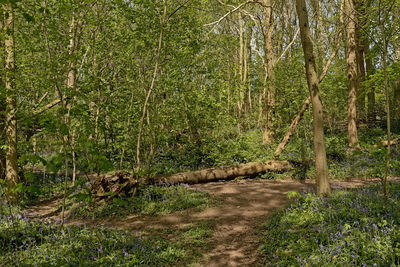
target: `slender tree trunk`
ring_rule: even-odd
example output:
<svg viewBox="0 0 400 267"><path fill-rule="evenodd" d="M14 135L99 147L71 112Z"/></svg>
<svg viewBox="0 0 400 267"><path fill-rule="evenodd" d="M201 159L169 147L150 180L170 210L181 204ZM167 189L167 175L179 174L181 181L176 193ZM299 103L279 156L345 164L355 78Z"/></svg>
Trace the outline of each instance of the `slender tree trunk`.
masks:
<svg viewBox="0 0 400 267"><path fill-rule="evenodd" d="M274 22L272 6L273 2L272 0L263 0L264 9L264 13L265 17L264 22L265 31L264 36L264 45L265 61L267 73L268 78L266 82L267 92L266 119L266 123L264 132L263 137L263 143L265 144L273 142L274 136L274 131L272 128L272 118L273 110L275 103L275 81L274 64L275 66L274 57L273 35L274 33Z"/></svg>
<svg viewBox="0 0 400 267"><path fill-rule="evenodd" d="M368 90L367 96L368 102L368 119L369 123L373 123L376 119L375 104L375 89L372 85ZM368 77L374 73L374 70L371 56L369 52L369 42L367 38L365 38L364 41L365 56L366 68L367 75Z"/></svg>
<svg viewBox="0 0 400 267"><path fill-rule="evenodd" d="M274 154L275 157L279 157L290 140L290 139L308 107L311 102L311 97L309 96L304 102L302 107L300 111L293 121L292 122L287 132L281 142L278 146ZM337 54L340 48L343 32L344 31L340 30L337 38L335 50L333 51L324 68L323 69L318 81L319 83L320 84L326 76L328 72L329 68ZM341 24L345 24L343 22L343 13L341 13L340 18ZM341 4L341 8L339 9L343 9L343 5L344 3L342 0Z"/></svg>
<svg viewBox="0 0 400 267"><path fill-rule="evenodd" d="M6 129L5 125L6 125L5 119L6 105L6 101L5 96L4 96L0 98L0 129ZM0 149L0 179L5 179L6 175L6 160L4 152L6 152L2 149ZM0 130L0 145L4 145L5 143L5 132L4 130ZM2 57L0 67L2 73L5 73L5 65ZM5 88L4 80L4 76L2 75L0 77L0 86L4 88ZM0 29L4 31L4 25L3 16L0 20ZM1 46L4 50L4 43L2 43Z"/></svg>
<svg viewBox="0 0 400 267"><path fill-rule="evenodd" d="M82 22L81 18L76 21L73 15L70 30L70 39L69 50L70 48L69 54L71 58L69 65L69 69L67 75L67 79L66 83L67 87L70 91L76 90L76 64L75 53L78 47L78 40L82 25ZM64 142L70 146L72 155L72 165L73 169L72 176L72 181L73 185L75 184L76 174L76 163L75 140L75 136L76 134L74 129L71 130L71 120L70 115L72 106L71 101L67 100L66 105L66 112L64 116L64 121L67 126L68 130L68 134L64 136ZM65 171L68 173L68 170Z"/></svg>
<svg viewBox="0 0 400 267"><path fill-rule="evenodd" d="M6 181L9 186L14 186L19 182L17 158L17 120L16 116L17 108L17 94L15 86L15 57L14 50L15 52L14 41L14 11L11 3L3 4L6 15L4 24L5 36L5 51L6 55L5 66L5 78L6 100L6 136L5 143L7 148L6 151ZM16 197L18 196L12 196L12 198Z"/></svg>
<svg viewBox="0 0 400 267"><path fill-rule="evenodd" d="M244 92L243 94L244 86L243 82L244 80L244 36L243 21L241 13L239 11L238 15L239 27L239 76L240 80L239 93L238 112L239 118L242 114L243 112Z"/></svg>
<svg viewBox="0 0 400 267"><path fill-rule="evenodd" d="M355 11L354 7L353 0L345 0L345 12L349 18L346 28L346 32L347 38L346 37L347 60L347 71L349 82L348 107L348 140L350 148L359 148L358 140L357 127L357 110L356 105L358 85L358 74L356 34L356 20Z"/></svg>
<svg viewBox="0 0 400 267"><path fill-rule="evenodd" d="M316 172L317 195L323 195L330 194L331 190L328 175L328 170L324 138L324 132L323 109L319 88L319 81L316 70L315 57L313 51L313 45L311 37L305 0L296 0L296 8L298 16L302 43L304 54L306 74L311 100L313 111L313 123L314 145Z"/></svg>
<svg viewBox="0 0 400 267"><path fill-rule="evenodd" d="M394 93L394 97L393 102L394 112L393 117L395 121L395 126L397 131L400 131L400 80L398 79L397 78L394 82L394 87L393 85ZM397 63L400 62L400 44L396 44L395 47L395 60Z"/></svg>
<svg viewBox="0 0 400 267"><path fill-rule="evenodd" d="M384 176L382 180L383 188L383 192L386 203L388 199L387 184L387 179L389 174L389 170L391 157L391 117L390 110L389 87L388 83L387 62L387 57L388 49L386 33L384 23L380 18L379 20L381 31L383 42L383 49L382 53L383 61L384 83L385 93L385 104L387 124L387 151L386 158L385 171Z"/></svg>
<svg viewBox="0 0 400 267"><path fill-rule="evenodd" d="M136 162L137 166L136 169L139 170L141 165L140 155L141 143L144 122L147 112L147 106L151 95L155 85L156 80L158 73L159 63L162 46L163 37L164 29L164 24L166 23L167 15L167 2L165 2L164 5L163 15L161 19L160 31L157 50L156 55L155 63L152 80L148 91L145 100L142 111L142 115L139 122L139 129L137 141L136 154Z"/></svg>
<svg viewBox="0 0 400 267"><path fill-rule="evenodd" d="M308 107L311 102L311 98L309 96L304 103L300 111L293 121L292 122L287 132L281 142L278 146L274 154L275 157L277 157L281 154L288 143L290 139L294 132L294 131L301 120Z"/></svg>

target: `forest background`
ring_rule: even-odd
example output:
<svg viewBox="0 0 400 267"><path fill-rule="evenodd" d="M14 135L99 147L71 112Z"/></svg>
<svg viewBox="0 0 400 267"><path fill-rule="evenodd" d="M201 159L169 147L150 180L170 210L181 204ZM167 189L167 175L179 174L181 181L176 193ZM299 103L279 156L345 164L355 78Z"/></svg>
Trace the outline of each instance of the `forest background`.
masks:
<svg viewBox="0 0 400 267"><path fill-rule="evenodd" d="M295 1L214 1L200 0L178 1L93 1L2 1L2 28L0 112L0 176L11 186L37 186L46 181L37 179L36 172L62 172L74 182L77 174L104 173L119 169L128 170L141 177L277 158L286 159L302 167L292 175L298 178L319 176L314 167L313 129L307 78L304 73L303 31L298 28ZM399 1L354 1L312 0L308 3L309 39L313 44L316 77L323 105L323 119L327 160L331 177L381 177L399 172L399 150L394 146L390 165L386 163L387 151L382 140L388 139L387 132L400 133L400 74ZM294 136L285 150L276 150L287 131ZM264 177L276 177L280 173L266 173Z"/></svg>

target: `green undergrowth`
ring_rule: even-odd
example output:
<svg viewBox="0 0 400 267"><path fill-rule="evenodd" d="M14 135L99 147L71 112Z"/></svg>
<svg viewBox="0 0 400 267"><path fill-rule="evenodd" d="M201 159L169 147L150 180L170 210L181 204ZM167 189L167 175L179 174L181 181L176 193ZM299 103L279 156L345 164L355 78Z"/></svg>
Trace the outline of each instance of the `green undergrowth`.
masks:
<svg viewBox="0 0 400 267"><path fill-rule="evenodd" d="M139 188L137 193L135 196L127 198L113 198L111 201L98 203L93 202L90 197L87 202L81 201L76 205L72 205L71 211L73 216L84 218L123 217L130 214L149 215L153 216L171 213L176 211L180 211L196 207L200 209L204 208L211 204L211 201L208 192L192 189L187 185L176 185L172 186L164 185L151 185Z"/></svg>
<svg viewBox="0 0 400 267"><path fill-rule="evenodd" d="M398 266L400 262L400 184L394 183L389 185L389 192L390 196L386 204L381 193L381 187L376 185L357 189L341 190L334 191L330 197L318 197L310 193L301 195L285 209L272 217L264 226L265 232L262 237L262 244L260 248L266 259L266 266Z"/></svg>
<svg viewBox="0 0 400 267"><path fill-rule="evenodd" d="M0 210L0 266L167 266L186 265L201 257L201 249L214 230L214 225L206 221L201 221L187 226L182 229L172 229L153 230L146 232L129 232L104 228L105 227L66 226L63 233L59 222L52 223L26 217L18 207L8 207L3 206Z"/></svg>
<svg viewBox="0 0 400 267"><path fill-rule="evenodd" d="M0 261L2 266L103 266L107 265L118 266L170 265L186 256L184 249L165 240L148 237L143 237L126 232L99 228L90 228L73 226L66 227L64 236L59 225L28 219L18 214L14 214L14 218L9 217L1 217L0 222Z"/></svg>

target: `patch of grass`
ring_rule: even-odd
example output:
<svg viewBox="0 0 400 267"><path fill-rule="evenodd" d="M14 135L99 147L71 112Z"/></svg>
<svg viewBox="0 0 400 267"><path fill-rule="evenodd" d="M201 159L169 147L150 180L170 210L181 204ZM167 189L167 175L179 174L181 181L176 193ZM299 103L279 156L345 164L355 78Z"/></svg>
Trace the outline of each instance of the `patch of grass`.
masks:
<svg viewBox="0 0 400 267"><path fill-rule="evenodd" d="M202 246L206 243L206 239L210 237L211 237L214 227L209 223L205 221L195 224L189 226L184 229L183 238L183 242L187 245Z"/></svg>
<svg viewBox="0 0 400 267"><path fill-rule="evenodd" d="M86 204L74 209L73 212L75 215L83 218L88 217L102 218L107 217L122 217L133 213L138 214L156 215L167 214L175 211L179 211L195 207L206 207L210 202L209 194L203 191L190 189L187 185L165 186L155 186L151 185L139 189L136 196L129 198L115 198L110 202L101 203L100 205L94 205Z"/></svg>
<svg viewBox="0 0 400 267"><path fill-rule="evenodd" d="M330 197L318 197L313 194L304 194L295 201L283 211L275 214L265 226L265 233L262 238L262 244L261 249L264 254L267 266L318 266L322 264L326 266L388 266L400 264L400 184L389 184L390 197L386 205L381 192L381 187L376 185L357 189L334 191Z"/></svg>
<svg viewBox="0 0 400 267"><path fill-rule="evenodd" d="M0 214L0 261L2 266L86 266L90 265L103 266L107 265L118 266L126 266L171 265L185 257L185 249L171 242L152 237L144 237L126 232L101 228L92 228L73 226L67 227L63 236L60 225L30 219L18 214Z"/></svg>

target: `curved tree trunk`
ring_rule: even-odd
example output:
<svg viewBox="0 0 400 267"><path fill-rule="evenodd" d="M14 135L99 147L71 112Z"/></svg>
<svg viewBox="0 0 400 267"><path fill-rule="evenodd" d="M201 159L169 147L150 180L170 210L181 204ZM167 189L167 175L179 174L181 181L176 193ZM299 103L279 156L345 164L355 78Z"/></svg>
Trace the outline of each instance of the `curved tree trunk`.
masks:
<svg viewBox="0 0 400 267"><path fill-rule="evenodd" d="M304 54L306 74L311 100L313 111L313 122L314 144L316 171L316 175L317 195L323 195L330 194L331 190L328 175L328 170L324 138L323 106L322 105L319 88L319 81L316 70L315 57L313 51L313 45L311 37L305 0L296 0L296 8L298 16L302 43Z"/></svg>

